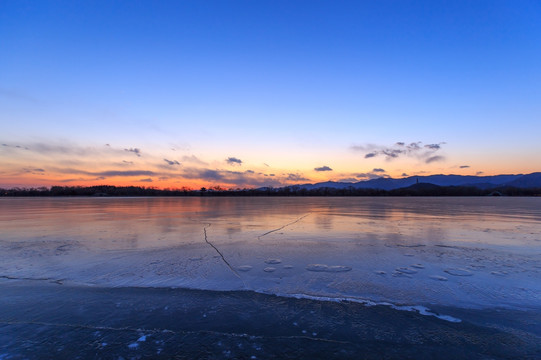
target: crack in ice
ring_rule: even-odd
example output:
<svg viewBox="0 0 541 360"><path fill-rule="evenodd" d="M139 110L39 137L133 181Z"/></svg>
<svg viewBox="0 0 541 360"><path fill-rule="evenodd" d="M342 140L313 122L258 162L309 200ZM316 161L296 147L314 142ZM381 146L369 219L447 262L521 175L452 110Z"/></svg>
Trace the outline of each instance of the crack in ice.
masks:
<svg viewBox="0 0 541 360"><path fill-rule="evenodd" d="M343 344L351 344L353 342L336 340L324 338L305 336L307 335L298 336L294 335L288 336L271 336L253 335L245 333L224 332L209 330L201 330L197 331L183 330L159 329L160 328L148 329L142 328L120 327L98 326L80 324L58 323L54 323L35 321L0 321L0 324L5 325L33 325L57 327L61 327L76 328L94 330L124 331L128 331L142 333L149 333L154 334L159 333L182 334L208 334L232 337L255 339L303 339L307 340Z"/></svg>
<svg viewBox="0 0 541 360"><path fill-rule="evenodd" d="M39 281L48 281L62 285L63 283L63 279L43 278L20 277L17 277L6 275L0 275L0 278L11 280L20 280Z"/></svg>
<svg viewBox="0 0 541 360"><path fill-rule="evenodd" d="M274 232L281 230L298 222L309 215L311 214L309 213L300 217L295 220L280 227L269 231L263 234L258 236L258 240L261 240L261 238Z"/></svg>
<svg viewBox="0 0 541 360"><path fill-rule="evenodd" d="M208 240L207 232L207 228L211 226L210 222L208 225L203 228L204 232L204 236L205 242L213 248L219 255L223 261L235 276L242 280L240 276L225 258L221 251L213 244Z"/></svg>

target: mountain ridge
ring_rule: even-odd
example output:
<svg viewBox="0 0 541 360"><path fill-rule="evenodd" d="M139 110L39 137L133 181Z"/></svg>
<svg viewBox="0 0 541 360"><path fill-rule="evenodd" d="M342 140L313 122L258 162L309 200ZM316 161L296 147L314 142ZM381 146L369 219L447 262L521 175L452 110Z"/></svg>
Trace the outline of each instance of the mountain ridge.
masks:
<svg viewBox="0 0 541 360"><path fill-rule="evenodd" d="M418 183L425 183L440 186L453 186L476 187L482 189L488 189L508 186L520 188L534 188L541 187L541 171L528 174L507 174L486 176L464 175L457 175L453 174L447 175L442 174L422 176L412 176L404 178L393 178L383 177L351 183L347 182L337 182L331 181L309 184L292 185L287 187L294 189L303 189L310 190L322 188L346 189L351 187L355 189L363 189L392 190L409 187Z"/></svg>

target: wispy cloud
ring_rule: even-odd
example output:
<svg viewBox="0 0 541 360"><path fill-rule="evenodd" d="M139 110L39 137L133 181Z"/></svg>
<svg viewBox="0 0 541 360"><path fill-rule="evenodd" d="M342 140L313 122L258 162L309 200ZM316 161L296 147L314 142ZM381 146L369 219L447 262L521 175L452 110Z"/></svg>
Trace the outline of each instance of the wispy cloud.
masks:
<svg viewBox="0 0 541 360"><path fill-rule="evenodd" d="M442 156L437 155L429 157L425 160L425 163L429 164L435 162L437 162L445 160L446 159Z"/></svg>
<svg viewBox="0 0 541 360"><path fill-rule="evenodd" d="M444 142L422 145L422 142L418 141L416 142L412 142L408 144L404 142L397 142L391 146L383 146L371 144L365 145L354 145L350 147L354 151L364 153L364 158L367 159L378 157L383 157L389 161L401 157L413 157L424 161L427 163L431 163L435 161L440 161L444 160L444 157L440 155L438 156L434 154L440 150Z"/></svg>
<svg viewBox="0 0 541 360"><path fill-rule="evenodd" d="M466 168L470 168L470 166L468 165L462 165L458 167L462 169Z"/></svg>
<svg viewBox="0 0 541 360"><path fill-rule="evenodd" d="M382 176L383 175L370 172L366 173L358 173L353 175L358 179L356 180L370 180L382 177Z"/></svg>
<svg viewBox="0 0 541 360"><path fill-rule="evenodd" d="M325 165L325 166L318 167L314 168L315 171L320 172L329 171L333 171L333 169L328 166Z"/></svg>
<svg viewBox="0 0 541 360"><path fill-rule="evenodd" d="M146 170L113 170L94 172L82 170L71 168L61 168L59 169L54 169L55 172L63 174L73 174L95 176L99 176L112 177L121 176L125 177L140 176L154 176L158 174L154 171Z"/></svg>
<svg viewBox="0 0 541 360"><path fill-rule="evenodd" d="M286 178L284 179L287 181L291 181L295 182L300 181L310 181L310 179L306 178L301 174L297 173L288 173Z"/></svg>
<svg viewBox="0 0 541 360"><path fill-rule="evenodd" d="M209 165L208 164L208 163L201 160L194 155L186 156L186 155L181 158L181 162L195 164L205 166Z"/></svg>
<svg viewBox="0 0 541 360"><path fill-rule="evenodd" d="M29 102L33 103L37 103L38 101L37 99L29 95L24 92L19 90L11 89L0 88L0 97L4 97L9 99L12 100L17 100Z"/></svg>
<svg viewBox="0 0 541 360"><path fill-rule="evenodd" d="M173 166L177 165L181 165L178 161L174 160L163 159L168 165Z"/></svg>
<svg viewBox="0 0 541 360"><path fill-rule="evenodd" d="M380 168L375 168L371 171L374 173L384 173L385 171L384 169Z"/></svg>

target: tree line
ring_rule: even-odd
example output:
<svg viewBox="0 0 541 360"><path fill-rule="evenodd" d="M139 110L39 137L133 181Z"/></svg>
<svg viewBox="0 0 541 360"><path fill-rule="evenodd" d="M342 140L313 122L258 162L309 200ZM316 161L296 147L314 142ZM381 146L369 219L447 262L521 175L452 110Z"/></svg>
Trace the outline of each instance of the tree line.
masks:
<svg viewBox="0 0 541 360"><path fill-rule="evenodd" d="M226 189L219 187L192 189L187 188L173 189L159 189L151 187L99 185L86 187L78 186L55 186L49 187L0 189L0 196L13 196L17 197L26 196L33 197L78 196L197 196L541 196L541 188L526 188L504 187L489 189L483 189L475 187L453 186L414 186L392 190L372 189L361 189L352 187L344 188L334 188L324 187L313 189L307 189L296 186L292 186L277 188L264 188Z"/></svg>

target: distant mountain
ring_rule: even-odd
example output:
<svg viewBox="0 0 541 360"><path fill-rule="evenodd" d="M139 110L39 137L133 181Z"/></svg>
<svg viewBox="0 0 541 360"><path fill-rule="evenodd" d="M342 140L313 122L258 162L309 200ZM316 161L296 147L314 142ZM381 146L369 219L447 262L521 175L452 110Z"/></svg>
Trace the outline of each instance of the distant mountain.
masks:
<svg viewBox="0 0 541 360"><path fill-rule="evenodd" d="M521 188L528 188L541 187L541 172L537 172L530 174L524 175L514 180L507 183L506 182L506 186L509 186Z"/></svg>
<svg viewBox="0 0 541 360"><path fill-rule="evenodd" d="M541 188L541 172L529 174L483 176L444 175L414 176L398 179L380 177L380 178L364 181L360 181L355 183L337 182L332 181L313 184L306 184L290 186L295 189L304 189L309 190L321 188L348 189L346 188L363 189L393 190L407 187L418 184L430 184L440 186L455 186L474 187L482 189L488 189L508 186L520 188Z"/></svg>

